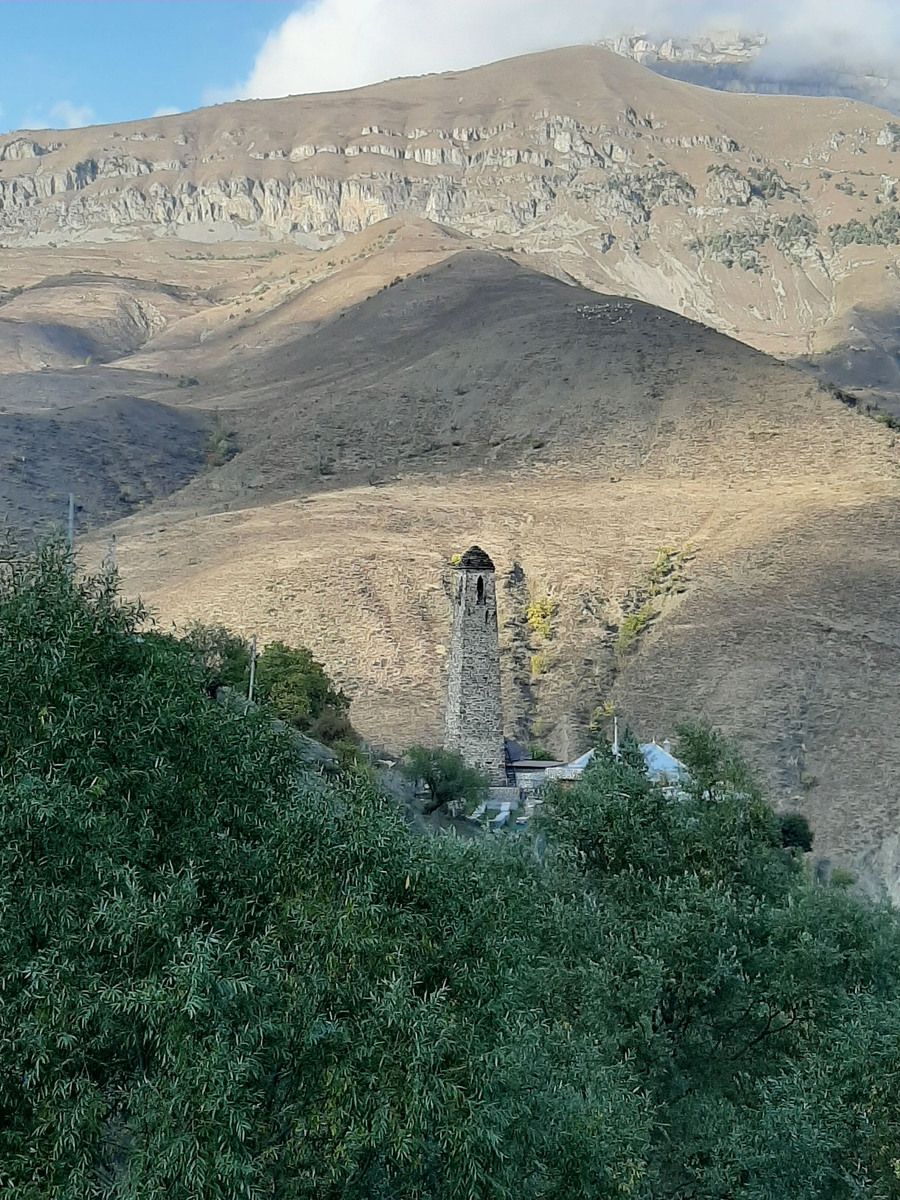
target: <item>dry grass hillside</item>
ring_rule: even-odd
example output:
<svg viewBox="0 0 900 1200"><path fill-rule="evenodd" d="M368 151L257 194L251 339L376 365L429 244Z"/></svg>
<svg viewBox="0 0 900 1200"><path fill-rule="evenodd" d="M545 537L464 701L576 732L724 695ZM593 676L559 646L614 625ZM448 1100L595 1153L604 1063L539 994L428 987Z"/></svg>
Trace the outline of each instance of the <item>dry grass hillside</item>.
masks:
<svg viewBox="0 0 900 1200"><path fill-rule="evenodd" d="M223 411L239 452L213 476L198 477L184 497L199 505L278 499L317 487L360 482L378 484L401 475L561 463L615 476L636 469L650 477L753 474L764 469L822 476L821 444L796 437L807 420L841 423L841 406L809 379L740 343L660 309L562 283L494 254L465 248L405 280L398 279L316 327L280 325L280 343L240 349L221 361L216 350L205 361L194 359L200 375L197 387L166 394L167 400Z"/></svg>
<svg viewBox="0 0 900 1200"><path fill-rule="evenodd" d="M97 400L49 410L0 414L0 511L5 525L20 534L43 533L62 527L67 512L69 492L76 496L78 529L124 517L141 506L179 490L201 469L208 435L206 420L193 413L176 411L156 403L126 395L105 395Z"/></svg>
<svg viewBox="0 0 900 1200"><path fill-rule="evenodd" d="M820 483L760 471L758 478L649 479L632 470L616 481L554 469L457 477L452 483L409 480L378 488L350 488L295 501L199 517L164 511L119 526L120 559L128 592L140 592L159 612L163 625L199 618L311 645L353 696L353 717L369 739L394 748L440 737L443 662L449 631L449 606L444 586L448 557L474 540L490 548L500 570L507 728L570 755L584 748L584 729L594 710L608 701L644 735L666 736L683 719L705 714L734 734L782 803L805 810L816 828L817 852L896 888L899 754L895 684L900 664L900 555L894 533L900 513L896 486L859 462L859 473L832 470ZM626 649L620 649L622 629L663 547L688 548L673 587L651 600L653 619ZM547 639L531 634L524 617L528 600L547 596L556 605ZM870 443L872 467L883 449ZM863 419L848 413L848 431Z"/></svg>
<svg viewBox="0 0 900 1200"><path fill-rule="evenodd" d="M210 475L237 447L228 418L219 411L253 403L234 364L280 356L289 368L283 348L395 281L445 259L470 244L464 237L424 222L391 221L353 237L325 261L295 247L225 246L214 249L171 241L112 247L35 249L15 255L6 278L8 299L0 305L0 461L8 467L0 477L0 500L6 522L23 531L62 517L68 492L77 493L80 523L92 526L124 515L139 504L166 497L196 474ZM292 397L296 385L286 376L282 393Z"/></svg>
<svg viewBox="0 0 900 1200"><path fill-rule="evenodd" d="M449 626L444 580L449 556L474 540L488 548L500 567L507 727L570 755L581 749L592 712L608 702L644 734L665 735L685 716L708 714L737 736L783 802L808 811L817 829L819 854L894 885L900 876L892 841L900 798L890 781L900 764L891 691L900 663L900 556L895 535L900 475L895 435L795 369L667 311L566 285L501 257L449 243L423 270L319 321L273 324L265 351L242 350L221 366L197 353L198 384L184 389L160 376L151 344L140 353L148 381L167 388L170 411L219 415L233 433L237 454L222 466L202 472L165 504L116 526L125 587L154 604L164 625L197 617L311 645L354 698L353 716L367 737L394 748L439 736L443 661ZM549 629L529 629L525 609L533 599L550 600Z"/></svg>
<svg viewBox="0 0 900 1200"><path fill-rule="evenodd" d="M781 801L811 815L820 858L847 863L900 898L897 679L900 649L897 434L864 413L900 394L896 319L900 132L886 114L853 103L713 94L659 77L600 50L578 49L332 96L233 105L113 128L14 135L0 140L0 503L7 521L28 532L64 517L66 494L75 491L88 557L99 558L116 532L125 587L155 604L164 625L196 616L310 644L354 697L354 719L371 740L393 747L438 736L449 610L443 583L450 554L477 540L500 565L507 727L567 755L581 750L592 713L610 705L645 734L665 735L685 716L708 714L738 737ZM818 368L861 399L858 407L779 358ZM548 616L530 627L524 613L537 600Z"/></svg>
<svg viewBox="0 0 900 1200"><path fill-rule="evenodd" d="M399 80L356 91L227 105L151 120L71 131L25 131L0 138L0 248L0 274L24 250L66 246L89 254L96 243L127 248L160 237L202 243L235 263L234 249L263 241L318 257L320 272L348 238L394 217L432 220L498 249L534 256L549 273L567 274L596 289L635 297L705 322L770 353L838 367L843 383L900 412L896 373L897 246L900 241L900 123L889 113L847 100L721 93L668 79L599 47L574 47L455 73ZM98 349L137 344L147 324L171 317L171 296L163 306L138 284L156 276L138 269L126 293L109 297ZM17 343L14 330L0 326L0 355L61 363L91 354L92 331L72 342L56 329L51 305L46 328Z"/></svg>

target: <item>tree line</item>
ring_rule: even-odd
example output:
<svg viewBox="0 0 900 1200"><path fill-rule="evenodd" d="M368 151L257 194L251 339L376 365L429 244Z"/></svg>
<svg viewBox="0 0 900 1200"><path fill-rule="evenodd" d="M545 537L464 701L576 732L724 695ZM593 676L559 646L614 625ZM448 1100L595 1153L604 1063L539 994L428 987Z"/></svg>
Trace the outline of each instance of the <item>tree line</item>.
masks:
<svg viewBox="0 0 900 1200"><path fill-rule="evenodd" d="M281 641L275 641L265 646L254 662L255 698L265 704L277 717L310 736L329 745L352 746L358 740L349 718L350 700L328 675L324 667L305 646L293 647ZM205 675L205 690L213 697L224 686L246 697L249 690L251 675L251 643L222 625L192 622L179 639Z"/></svg>
<svg viewBox="0 0 900 1200"><path fill-rule="evenodd" d="M264 707L238 714L208 698L209 671L190 644L152 631L140 606L123 602L110 575L82 579L52 546L3 569L0 606L0 1187L19 1200L313 1200L726 1200L806 1200L899 1197L900 927L892 910L812 880L751 775L714 732L681 747L694 780L674 802L634 763L599 754L577 787L549 792L538 832L520 838L417 836L370 773L352 768L330 778L302 766Z"/></svg>

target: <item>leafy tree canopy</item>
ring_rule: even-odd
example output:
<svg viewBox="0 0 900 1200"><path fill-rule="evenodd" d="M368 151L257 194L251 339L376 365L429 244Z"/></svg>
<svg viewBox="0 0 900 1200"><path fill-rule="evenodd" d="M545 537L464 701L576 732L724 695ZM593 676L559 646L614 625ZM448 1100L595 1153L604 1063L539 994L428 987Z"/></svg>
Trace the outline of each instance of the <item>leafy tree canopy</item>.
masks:
<svg viewBox="0 0 900 1200"><path fill-rule="evenodd" d="M816 886L783 844L780 822L748 782L750 774L720 736L705 728L684 728L679 746L692 767L706 762L714 791L703 788L669 801L643 772L599 755L577 788L552 792L542 816L556 866L565 860L586 884L592 918L606 926L600 969L591 969L593 984L611 989L597 1007L618 1031L618 1047L636 1073L657 1123L639 1195L693 1197L835 1197L900 1195L900 1108L887 1097L885 1078L900 1067L900 1022L888 999L900 972L900 932L895 914L851 897L841 889ZM729 770L741 782L738 788L720 783Z"/></svg>
<svg viewBox="0 0 900 1200"><path fill-rule="evenodd" d="M401 769L406 778L415 783L421 782L427 785L431 797L423 809L427 813L433 813L456 801L469 808L475 807L486 795L489 780L484 774L466 765L461 755L455 752L415 745L405 755Z"/></svg>
<svg viewBox="0 0 900 1200"><path fill-rule="evenodd" d="M637 737L630 728L626 727L619 743L619 755L622 766L635 770L642 773L646 771L646 764Z"/></svg>
<svg viewBox="0 0 900 1200"><path fill-rule="evenodd" d="M600 757L578 786L547 798L543 839L416 837L396 805L357 774L331 782L299 767L289 742L261 715L239 716L207 700L204 675L187 646L143 630L144 613L119 601L110 579L73 579L66 557L51 548L5 571L0 602L0 1186L18 1200L475 1200L659 1200L840 1200L900 1197L896 1081L900 1064L900 935L894 914L810 881L757 792L722 786L669 802L640 770Z"/></svg>
<svg viewBox="0 0 900 1200"><path fill-rule="evenodd" d="M805 852L811 851L814 839L812 831L808 821L802 814L794 813L784 813L779 819L782 843L787 848L796 848Z"/></svg>
<svg viewBox="0 0 900 1200"><path fill-rule="evenodd" d="M226 686L245 693L249 682L250 666L250 648L245 640L221 625L211 625L194 622L186 628L183 641L192 650L208 676L208 690L213 693L219 687Z"/></svg>
<svg viewBox="0 0 900 1200"><path fill-rule="evenodd" d="M349 700L333 683L322 666L307 648L292 648L280 641L267 646L257 661L256 698L268 704L277 717L327 743L356 742L356 736L348 716ZM244 694L248 692L250 677L250 647L248 642L222 625L209 625L196 622L188 626L182 639L205 674L207 691L211 694L224 685Z"/></svg>
<svg viewBox="0 0 900 1200"><path fill-rule="evenodd" d="M349 709L349 699L334 685L322 666L306 647L290 647L279 640L266 646L257 663L257 681L261 698L266 699L281 718L303 731L309 731L314 723L328 715L332 720Z"/></svg>

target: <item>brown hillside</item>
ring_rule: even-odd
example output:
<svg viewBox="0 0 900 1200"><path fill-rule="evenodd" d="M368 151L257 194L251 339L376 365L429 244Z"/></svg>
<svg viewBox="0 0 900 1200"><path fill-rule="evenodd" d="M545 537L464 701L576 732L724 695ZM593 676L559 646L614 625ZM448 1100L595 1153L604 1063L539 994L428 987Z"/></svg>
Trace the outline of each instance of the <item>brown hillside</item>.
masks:
<svg viewBox="0 0 900 1200"><path fill-rule="evenodd" d="M177 491L201 468L207 436L207 422L195 413L177 411L154 402L126 395L108 395L89 402L25 412L0 412L0 512L5 525L25 535L61 528L65 522L69 493L76 495L78 528L117 520L150 501Z"/></svg>
<svg viewBox="0 0 900 1200"><path fill-rule="evenodd" d="M581 750L590 713L608 699L645 734L667 734L685 716L708 713L740 739L783 803L803 807L816 824L819 853L895 886L891 783L861 800L875 762L887 781L899 765L891 687L898 663L897 453L892 432L852 410L797 371L708 329L650 306L572 288L496 256L464 250L330 318L255 355L247 350L174 396L205 409L227 404L242 450L226 467L198 476L168 506L118 526L124 584L156 605L164 622L200 617L310 644L354 697L354 717L368 737L393 747L438 735L448 611L442 578L449 556L472 540L489 547L500 568L507 726L569 755ZM550 640L537 639L524 624L525 604L539 594L557 603ZM675 549L674 573L655 592L646 578L663 547ZM621 631L643 610L643 626L628 647Z"/></svg>
<svg viewBox="0 0 900 1200"><path fill-rule="evenodd" d="M778 473L819 477L846 456L846 413L811 380L748 347L661 309L561 283L494 254L465 249L433 267L388 287L314 329L282 327L280 345L243 349L218 366L208 358L199 387L179 392L180 402L225 409L242 451L211 479L199 479L189 492L192 503L284 498L312 488L357 482L381 482L397 474L556 464L611 475L638 470L649 477L708 474L741 477ZM818 436L811 441L797 433L813 420Z"/></svg>
<svg viewBox="0 0 900 1200"><path fill-rule="evenodd" d="M836 352L852 362L849 383L878 402L900 407L890 366L897 344L884 319L897 308L896 248L899 241L900 127L890 114L851 101L724 94L667 79L599 47L574 47L460 72L390 82L352 92L233 104L140 122L71 131L30 131L0 138L0 276L15 270L19 253L74 242L87 254L91 241L124 246L161 237L234 247L264 240L319 253L321 267L346 238L395 217L433 220L493 247L539 258L550 273L570 275L595 288L638 298L706 322L767 352L830 366ZM63 355L39 337L25 357Z"/></svg>
<svg viewBox="0 0 900 1200"><path fill-rule="evenodd" d="M135 506L166 496L231 452L230 423L205 410L205 404L228 409L246 403L230 364L248 355L256 360L274 353L405 275L445 259L469 243L464 237L424 222L389 222L349 239L326 261L295 248L223 247L214 251L180 243L44 250L18 256L5 303L0 298L0 451L12 468L0 486L6 521L25 531L59 516L60 498L75 490L82 524L95 525L132 511ZM82 256L91 270L76 269ZM207 376L221 381L210 389ZM194 415L179 412L190 404Z"/></svg>

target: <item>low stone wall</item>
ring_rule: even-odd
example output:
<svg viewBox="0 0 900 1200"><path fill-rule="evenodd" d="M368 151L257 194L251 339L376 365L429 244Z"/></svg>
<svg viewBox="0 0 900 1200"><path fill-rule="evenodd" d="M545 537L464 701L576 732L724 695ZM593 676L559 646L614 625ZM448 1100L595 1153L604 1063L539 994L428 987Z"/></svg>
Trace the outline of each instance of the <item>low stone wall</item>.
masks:
<svg viewBox="0 0 900 1200"><path fill-rule="evenodd" d="M496 786L488 788L487 809L493 811L499 811L503 804L509 804L513 811L519 808L520 800L520 789L516 786Z"/></svg>

